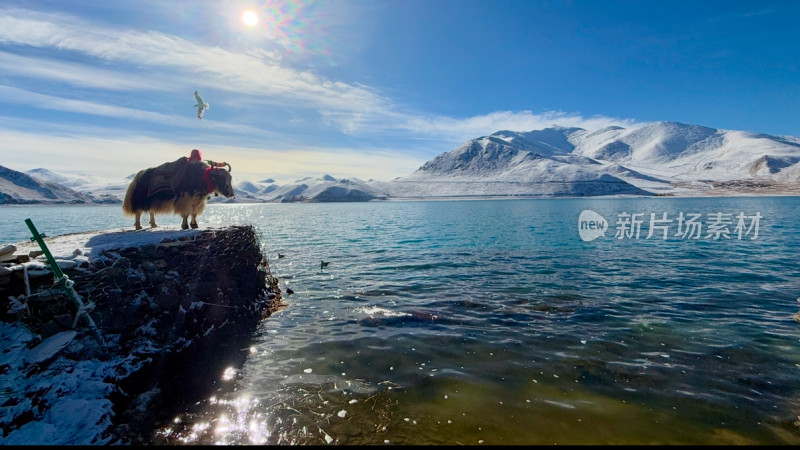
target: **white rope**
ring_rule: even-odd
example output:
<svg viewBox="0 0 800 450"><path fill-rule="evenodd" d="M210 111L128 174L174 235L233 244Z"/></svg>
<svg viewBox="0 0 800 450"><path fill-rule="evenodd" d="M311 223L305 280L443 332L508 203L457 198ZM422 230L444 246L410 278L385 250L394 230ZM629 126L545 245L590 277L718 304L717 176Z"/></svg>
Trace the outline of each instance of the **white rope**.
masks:
<svg viewBox="0 0 800 450"><path fill-rule="evenodd" d="M24 281L25 285L26 297L29 297L31 294L30 289L30 285L27 267L27 265L23 264Z"/></svg>
<svg viewBox="0 0 800 450"><path fill-rule="evenodd" d="M94 308L95 306L93 302L85 304L80 296L74 288L74 281L70 279L65 272L57 282L63 282L66 289L68 289L74 300L77 304L77 311L72 326L75 330L80 319L84 317L88 324L101 345L105 346L104 340L92 318L89 314Z"/></svg>

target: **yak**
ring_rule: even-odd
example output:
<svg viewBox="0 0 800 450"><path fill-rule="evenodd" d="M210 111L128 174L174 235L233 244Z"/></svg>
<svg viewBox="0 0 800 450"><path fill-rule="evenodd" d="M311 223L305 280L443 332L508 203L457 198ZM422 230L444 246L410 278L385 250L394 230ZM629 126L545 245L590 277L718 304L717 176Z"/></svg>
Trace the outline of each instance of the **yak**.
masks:
<svg viewBox="0 0 800 450"><path fill-rule="evenodd" d="M197 158L192 158L181 157L177 160L139 171L134 177L127 189L122 208L125 215L135 215L135 230L143 229L139 220L144 212L149 212L151 229L156 227L155 213L178 213L182 218L181 229L198 228L196 219L203 211L210 194L220 194L229 198L234 196L229 164L210 161L207 163ZM191 215L191 223L187 221Z"/></svg>

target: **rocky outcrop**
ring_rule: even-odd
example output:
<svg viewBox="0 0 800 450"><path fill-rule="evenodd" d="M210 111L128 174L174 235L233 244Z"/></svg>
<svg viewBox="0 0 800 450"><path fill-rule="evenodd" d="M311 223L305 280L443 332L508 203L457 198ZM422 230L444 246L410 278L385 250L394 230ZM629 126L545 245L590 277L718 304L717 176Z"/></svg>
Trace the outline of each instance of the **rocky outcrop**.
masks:
<svg viewBox="0 0 800 450"><path fill-rule="evenodd" d="M16 379L15 387L7 398L0 398L0 428L8 443L15 443L14 434L27 435L25 429L38 421L55 421L51 408L58 408L61 400L44 379L37 383L36 376L58 379L53 371L72 370L91 361L104 392L97 399L105 399L110 405L96 425L97 435L77 443L95 444L116 443L147 444L154 424L179 412L183 406L197 401L213 390L225 368L240 366L245 359L253 331L259 322L282 306L281 291L260 249L254 229L248 226L234 226L221 229L202 231L156 244L106 250L65 271L80 297L94 308L90 314L101 338L95 338L84 320L73 330L76 307L64 290L52 287L53 277L23 278L15 270L0 293L2 319L8 323L22 324L30 333L21 346L8 345L23 355L0 364L0 378ZM58 349L50 356L33 358L25 354L43 346ZM60 390L65 396L70 389L62 386Z"/></svg>

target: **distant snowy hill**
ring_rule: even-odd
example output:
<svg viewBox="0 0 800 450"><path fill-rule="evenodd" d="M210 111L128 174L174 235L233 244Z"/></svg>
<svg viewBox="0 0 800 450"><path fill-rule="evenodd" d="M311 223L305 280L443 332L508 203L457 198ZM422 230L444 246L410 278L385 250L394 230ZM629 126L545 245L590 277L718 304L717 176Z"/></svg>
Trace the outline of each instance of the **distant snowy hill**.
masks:
<svg viewBox="0 0 800 450"><path fill-rule="evenodd" d="M505 130L471 140L426 162L413 174L390 181L339 179L329 175L316 178L309 177L281 185L270 178L254 181L234 179L235 198L211 197L211 203L366 201L380 199L629 195L800 195L800 137L774 136L745 131L725 130L673 122L654 122L631 128L609 127L592 131L579 128L554 127L523 132ZM68 175L41 168L22 173L0 166L0 204L23 203L120 203L134 174L119 180L108 180L89 175Z"/></svg>
<svg viewBox="0 0 800 450"><path fill-rule="evenodd" d="M55 172L44 168L38 168L23 173L0 167L0 204L33 204L46 203L59 204L82 203L90 204L105 203L121 203L134 174L120 180L111 180L89 175L74 175ZM378 193L364 181L355 178L347 179L338 179L329 175L317 178L308 177L283 185L279 185L269 178L256 182L244 180L234 181L235 198L228 198L211 196L209 203L309 202L331 202L364 201L385 198L385 195Z"/></svg>
<svg viewBox="0 0 800 450"><path fill-rule="evenodd" d="M331 202L364 201L386 198L365 182L356 178L346 179L338 179L329 175L317 178L307 177L281 186L268 179L258 182L242 181L233 183L236 196L232 199L218 199L212 198L211 202L247 202L251 201L270 202Z"/></svg>
<svg viewBox="0 0 800 450"><path fill-rule="evenodd" d="M28 175L39 180L59 185L79 192L87 195L91 198L91 203L120 203L124 197L128 185L133 176L132 175L125 179L119 180L110 179L87 174L73 175L62 174L42 168L38 168L24 172Z"/></svg>
<svg viewBox="0 0 800 450"><path fill-rule="evenodd" d="M0 166L0 204L32 204L36 203L59 204L81 204L94 202L91 196L76 191L55 183L41 180L20 172Z"/></svg>

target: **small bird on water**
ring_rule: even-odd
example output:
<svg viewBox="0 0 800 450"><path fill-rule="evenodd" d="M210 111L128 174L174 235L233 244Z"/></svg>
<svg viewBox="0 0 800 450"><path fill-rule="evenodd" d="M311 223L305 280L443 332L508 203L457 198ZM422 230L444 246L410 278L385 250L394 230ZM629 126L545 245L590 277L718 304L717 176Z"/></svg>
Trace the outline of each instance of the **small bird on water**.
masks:
<svg viewBox="0 0 800 450"><path fill-rule="evenodd" d="M321 269L327 267L329 263L330 262L326 262L321 260L320 265L320 267Z"/></svg>
<svg viewBox="0 0 800 450"><path fill-rule="evenodd" d="M282 254L278 253L278 257L279 259L285 257L285 254Z"/></svg>

